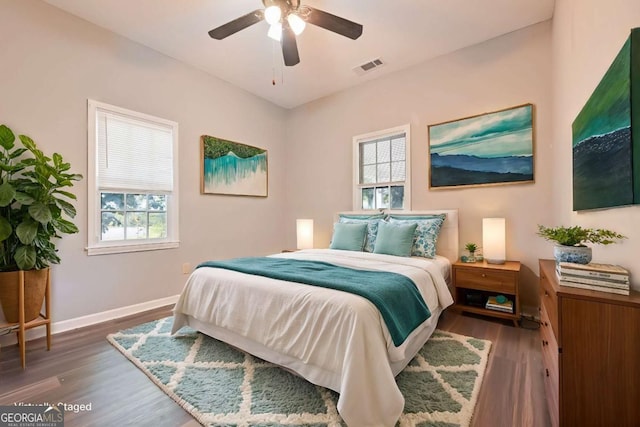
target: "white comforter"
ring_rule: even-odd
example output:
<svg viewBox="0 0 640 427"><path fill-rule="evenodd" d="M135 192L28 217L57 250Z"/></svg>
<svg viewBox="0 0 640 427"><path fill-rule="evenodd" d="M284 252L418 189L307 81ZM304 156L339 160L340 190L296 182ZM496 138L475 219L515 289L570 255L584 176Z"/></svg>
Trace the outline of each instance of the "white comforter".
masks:
<svg viewBox="0 0 640 427"><path fill-rule="evenodd" d="M400 347L395 347L387 328L377 308L363 297L339 291L256 276L215 268L199 268L189 278L176 306L173 333L186 324L198 327L208 334L245 350L259 357L292 369L311 382L339 391L338 411L349 426L393 426L403 411L404 401L394 378L407 364L431 334L441 311L454 302L437 264L429 259L407 258L359 252L328 250L307 250L272 256L322 261L353 268L396 272L411 278L418 287L433 316L415 329Z"/></svg>

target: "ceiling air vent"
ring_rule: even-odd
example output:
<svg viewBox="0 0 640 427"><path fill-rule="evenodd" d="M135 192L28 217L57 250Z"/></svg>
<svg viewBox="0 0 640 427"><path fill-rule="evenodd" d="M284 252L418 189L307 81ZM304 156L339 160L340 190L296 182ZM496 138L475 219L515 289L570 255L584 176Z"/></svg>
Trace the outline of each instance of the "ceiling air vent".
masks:
<svg viewBox="0 0 640 427"><path fill-rule="evenodd" d="M384 65L384 64L380 58L378 58L373 60L360 65L360 66L356 67L353 69L355 73L359 75L363 75L366 73L371 72L371 71Z"/></svg>

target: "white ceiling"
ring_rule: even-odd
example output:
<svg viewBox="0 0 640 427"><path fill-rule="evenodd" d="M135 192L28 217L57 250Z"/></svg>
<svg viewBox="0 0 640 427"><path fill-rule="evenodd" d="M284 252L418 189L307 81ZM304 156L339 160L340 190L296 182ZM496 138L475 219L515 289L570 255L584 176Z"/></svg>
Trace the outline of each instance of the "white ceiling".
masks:
<svg viewBox="0 0 640 427"><path fill-rule="evenodd" d="M44 0L48 3L183 62L198 68L285 108L291 108L430 59L551 18L555 0L302 0L302 3L362 24L364 28L362 37L354 41L310 24L297 39L301 63L292 67L284 67L279 43L267 37L268 24L263 21L220 41L208 37L208 31L240 16L263 7L262 0ZM356 74L352 68L380 57L385 65L363 75Z"/></svg>

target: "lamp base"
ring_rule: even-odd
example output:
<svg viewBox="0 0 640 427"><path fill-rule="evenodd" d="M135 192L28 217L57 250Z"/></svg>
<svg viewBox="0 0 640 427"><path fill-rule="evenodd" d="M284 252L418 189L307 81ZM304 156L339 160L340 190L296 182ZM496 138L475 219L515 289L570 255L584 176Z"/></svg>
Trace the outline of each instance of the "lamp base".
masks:
<svg viewBox="0 0 640 427"><path fill-rule="evenodd" d="M504 264L505 262L505 260L503 259L491 259L484 257L485 261L489 264Z"/></svg>

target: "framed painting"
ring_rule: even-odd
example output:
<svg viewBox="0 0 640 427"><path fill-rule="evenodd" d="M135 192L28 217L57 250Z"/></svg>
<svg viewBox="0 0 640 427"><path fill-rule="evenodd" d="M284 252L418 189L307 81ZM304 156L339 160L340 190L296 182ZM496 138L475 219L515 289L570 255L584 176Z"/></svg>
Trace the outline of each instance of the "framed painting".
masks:
<svg viewBox="0 0 640 427"><path fill-rule="evenodd" d="M267 197L268 193L268 175L267 150L203 134L201 138L201 194L214 194Z"/></svg>
<svg viewBox="0 0 640 427"><path fill-rule="evenodd" d="M530 183L534 183L534 149L533 104L526 104L510 108L428 126L429 148L429 188L436 189L457 188L455 187Z"/></svg>
<svg viewBox="0 0 640 427"><path fill-rule="evenodd" d="M595 89L572 124L573 186L573 210L601 209L640 203L640 115L640 33L640 28L632 29L630 35Z"/></svg>

